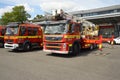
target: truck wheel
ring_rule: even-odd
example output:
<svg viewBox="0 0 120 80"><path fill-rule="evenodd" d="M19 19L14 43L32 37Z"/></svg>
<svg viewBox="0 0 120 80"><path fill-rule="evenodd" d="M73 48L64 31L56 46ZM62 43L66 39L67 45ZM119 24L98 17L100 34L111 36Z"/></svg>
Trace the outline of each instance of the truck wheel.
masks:
<svg viewBox="0 0 120 80"><path fill-rule="evenodd" d="M89 49L92 50L94 49L94 45L92 44L91 44Z"/></svg>
<svg viewBox="0 0 120 80"><path fill-rule="evenodd" d="M114 42L113 40L113 44L116 44L115 40Z"/></svg>
<svg viewBox="0 0 120 80"><path fill-rule="evenodd" d="M29 43L26 43L24 46L24 51L29 51L31 47Z"/></svg>
<svg viewBox="0 0 120 80"><path fill-rule="evenodd" d="M114 41L113 40L113 44L116 45L116 42ZM112 44L112 42L110 40L110 44Z"/></svg>
<svg viewBox="0 0 120 80"><path fill-rule="evenodd" d="M19 50L17 49L12 49L12 51L17 52Z"/></svg>
<svg viewBox="0 0 120 80"><path fill-rule="evenodd" d="M0 47L4 47L4 43L2 42L0 42Z"/></svg>
<svg viewBox="0 0 120 80"><path fill-rule="evenodd" d="M94 44L94 49L98 48L97 47L97 44Z"/></svg>
<svg viewBox="0 0 120 80"><path fill-rule="evenodd" d="M74 45L73 43L72 52L73 55L78 55L80 52L80 45L76 43Z"/></svg>

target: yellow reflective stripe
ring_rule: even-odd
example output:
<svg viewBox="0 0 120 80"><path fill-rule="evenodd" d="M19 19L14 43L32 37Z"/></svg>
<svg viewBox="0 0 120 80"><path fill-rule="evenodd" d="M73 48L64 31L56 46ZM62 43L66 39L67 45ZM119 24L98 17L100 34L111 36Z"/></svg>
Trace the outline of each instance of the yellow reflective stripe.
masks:
<svg viewBox="0 0 120 80"><path fill-rule="evenodd" d="M2 38L4 38L4 36L0 36Z"/></svg>
<svg viewBox="0 0 120 80"><path fill-rule="evenodd" d="M45 46L48 48L60 48L62 47L56 46Z"/></svg>
<svg viewBox="0 0 120 80"><path fill-rule="evenodd" d="M41 36L28 36L28 38L41 38Z"/></svg>
<svg viewBox="0 0 120 80"><path fill-rule="evenodd" d="M27 38L27 36L17 36L17 38Z"/></svg>
<svg viewBox="0 0 120 80"><path fill-rule="evenodd" d="M57 42L63 42L61 40L57 41L47 40L45 41Z"/></svg>
<svg viewBox="0 0 120 80"><path fill-rule="evenodd" d="M42 36L6 36L3 38L7 39L10 38L8 39L12 39L23 38L42 38Z"/></svg>
<svg viewBox="0 0 120 80"><path fill-rule="evenodd" d="M69 44L70 48L72 45L73 44Z"/></svg>
<svg viewBox="0 0 120 80"><path fill-rule="evenodd" d="M42 36L38 36L38 38L42 38Z"/></svg>
<svg viewBox="0 0 120 80"><path fill-rule="evenodd" d="M40 36L18 36L18 38L43 38Z"/></svg>
<svg viewBox="0 0 120 80"><path fill-rule="evenodd" d="M9 37L5 36L4 35L4 39L7 39Z"/></svg>
<svg viewBox="0 0 120 80"><path fill-rule="evenodd" d="M80 38L80 35L65 35L64 38Z"/></svg>
<svg viewBox="0 0 120 80"><path fill-rule="evenodd" d="M12 39L17 39L17 36L4 36L4 39L9 39L7 38Z"/></svg>
<svg viewBox="0 0 120 80"><path fill-rule="evenodd" d="M12 39L17 39L17 37L15 36L5 36L4 39L9 39L7 38Z"/></svg>

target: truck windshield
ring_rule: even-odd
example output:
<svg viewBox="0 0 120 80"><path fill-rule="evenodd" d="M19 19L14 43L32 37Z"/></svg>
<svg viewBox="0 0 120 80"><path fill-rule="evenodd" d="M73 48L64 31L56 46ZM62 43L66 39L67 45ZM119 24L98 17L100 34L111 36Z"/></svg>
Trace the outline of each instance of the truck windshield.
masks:
<svg viewBox="0 0 120 80"><path fill-rule="evenodd" d="M66 24L62 24L64 23L60 24L49 24L47 27L46 25L45 32L43 33L48 34L63 34L67 32L67 28Z"/></svg>
<svg viewBox="0 0 120 80"><path fill-rule="evenodd" d="M18 26L14 27L16 26L12 27L7 27L6 31L6 35L16 35L18 32Z"/></svg>

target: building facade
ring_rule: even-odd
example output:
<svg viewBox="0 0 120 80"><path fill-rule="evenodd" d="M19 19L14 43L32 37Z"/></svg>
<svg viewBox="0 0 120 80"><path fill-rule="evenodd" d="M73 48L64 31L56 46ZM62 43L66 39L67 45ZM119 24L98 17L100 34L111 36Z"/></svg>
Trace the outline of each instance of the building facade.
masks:
<svg viewBox="0 0 120 80"><path fill-rule="evenodd" d="M113 5L115 6L111 6L99 8L87 10L76 11L69 13L72 14L74 16L79 17L79 18L87 20L92 22L98 25L103 27L103 26L108 28L108 29L103 28L103 30L101 30L106 32L102 32L103 35L109 37L107 36L111 36L113 33L116 37L120 36L120 5ZM110 30L110 26L114 27L113 28L113 30ZM107 30L109 31L107 33L106 29Z"/></svg>

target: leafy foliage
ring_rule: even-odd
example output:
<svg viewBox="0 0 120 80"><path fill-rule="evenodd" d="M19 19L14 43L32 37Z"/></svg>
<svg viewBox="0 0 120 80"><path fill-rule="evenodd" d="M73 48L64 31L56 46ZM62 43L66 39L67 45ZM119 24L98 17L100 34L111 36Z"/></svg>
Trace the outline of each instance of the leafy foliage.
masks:
<svg viewBox="0 0 120 80"><path fill-rule="evenodd" d="M32 16L29 15L31 14L28 14L25 10L24 6L16 6L12 8L12 12L8 12L4 13L4 14L1 19L1 23L5 25L10 22L21 22L25 21Z"/></svg>
<svg viewBox="0 0 120 80"><path fill-rule="evenodd" d="M43 18L45 17L42 15L36 15L36 17L34 17L34 20L37 20Z"/></svg>

